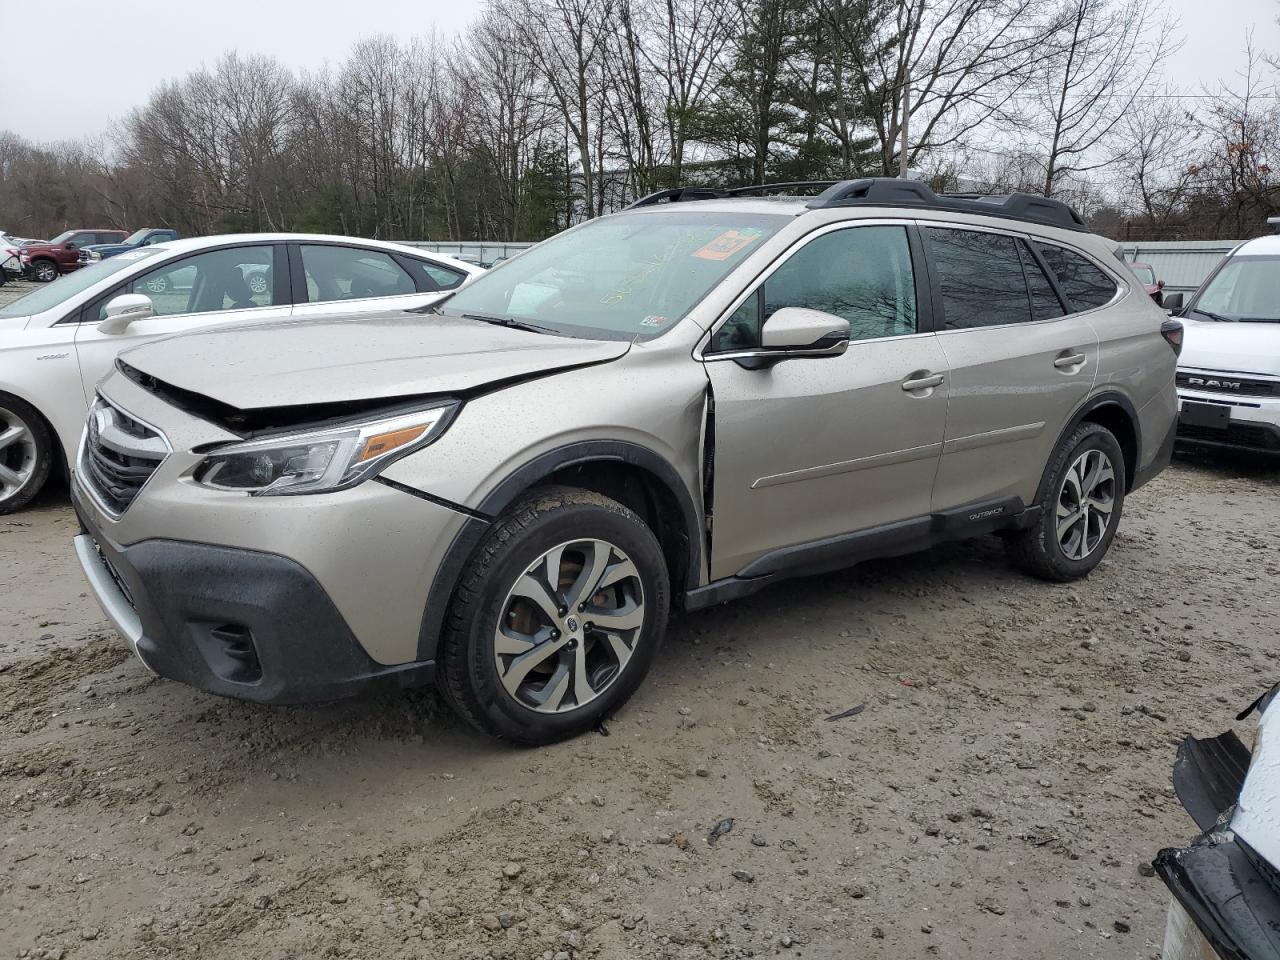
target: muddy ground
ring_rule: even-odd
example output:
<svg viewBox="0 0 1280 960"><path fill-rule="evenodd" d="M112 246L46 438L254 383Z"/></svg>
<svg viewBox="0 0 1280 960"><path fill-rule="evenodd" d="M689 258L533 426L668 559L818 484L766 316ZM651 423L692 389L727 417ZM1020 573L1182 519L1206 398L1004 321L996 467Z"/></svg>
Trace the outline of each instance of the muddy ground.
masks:
<svg viewBox="0 0 1280 960"><path fill-rule="evenodd" d="M996 540L983 540L780 586L733 605L677 618L649 681L601 734L539 751L512 750L472 734L424 691L307 708L268 708L216 698L148 675L109 631L84 586L68 545L75 526L63 489L50 488L33 509L0 520L0 958L306 957L713 958L749 957L1156 958L1168 895L1143 869L1158 849L1194 833L1168 787L1173 751L1184 734L1213 735L1280 673L1280 463L1237 456L1180 456L1172 469L1131 500L1112 554L1088 582L1062 588L1029 580L1009 569ZM824 719L861 704L863 712L837 721Z"/></svg>
<svg viewBox="0 0 1280 960"><path fill-rule="evenodd" d="M428 692L303 708L268 708L220 699L149 676L107 629L83 586L67 544L74 524L62 490L50 490L35 509L0 520L0 957L371 957L652 958L754 957L1155 958L1168 896L1143 868L1157 850L1194 832L1168 787L1173 750L1184 734L1214 735L1279 672L1280 465L1243 457L1179 458L1174 467L1130 501L1113 554L1088 582L1062 588L1028 580L1007 568L997 541L983 540L776 587L740 603L677 618L650 680L601 735L531 752L487 742L454 721ZM863 703L866 710L843 720L823 719ZM732 830L710 843L712 829L732 817Z"/></svg>

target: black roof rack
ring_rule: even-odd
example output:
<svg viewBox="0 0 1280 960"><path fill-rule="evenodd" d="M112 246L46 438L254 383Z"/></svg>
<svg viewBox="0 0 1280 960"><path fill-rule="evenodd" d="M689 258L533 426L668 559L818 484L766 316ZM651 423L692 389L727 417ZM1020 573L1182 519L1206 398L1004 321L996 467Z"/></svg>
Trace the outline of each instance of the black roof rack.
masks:
<svg viewBox="0 0 1280 960"><path fill-rule="evenodd" d="M799 181L730 188L695 187L689 186L659 191L635 201L627 209L670 203L715 199L801 188L823 188L823 192L809 200L807 207L813 209L853 206L877 206L904 207L975 214L1049 225L1087 233L1089 229L1079 214L1069 205L1061 201L1029 194L987 195L969 193L937 194L924 182L892 178L865 178L845 181Z"/></svg>
<svg viewBox="0 0 1280 960"><path fill-rule="evenodd" d="M809 187L827 189L836 185L838 181L795 181L763 184L729 188L720 188L688 186L658 191L632 203L625 209L631 209L668 203L693 201L709 199L721 199L752 194L758 194Z"/></svg>
<svg viewBox="0 0 1280 960"><path fill-rule="evenodd" d="M958 194L936 194L925 182L888 178L868 178L840 182L806 204L812 209L865 205L907 207L985 215L1044 224L1087 233L1088 228L1083 219L1072 207L1061 201L1029 194L1019 193L1004 195Z"/></svg>

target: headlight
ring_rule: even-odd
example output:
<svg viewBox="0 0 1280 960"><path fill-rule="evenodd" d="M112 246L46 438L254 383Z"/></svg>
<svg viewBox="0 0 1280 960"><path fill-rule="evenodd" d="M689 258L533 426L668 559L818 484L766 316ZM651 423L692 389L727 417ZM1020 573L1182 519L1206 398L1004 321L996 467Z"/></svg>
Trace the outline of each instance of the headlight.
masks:
<svg viewBox="0 0 1280 960"><path fill-rule="evenodd" d="M87 257L90 261L100 261L102 258L102 253L95 251L89 251Z"/></svg>
<svg viewBox="0 0 1280 960"><path fill-rule="evenodd" d="M249 493L256 496L312 494L349 488L373 477L392 462L429 444L442 433L459 404L452 401L431 408L362 423L285 435L221 447L210 452L194 473L195 482L214 489Z"/></svg>

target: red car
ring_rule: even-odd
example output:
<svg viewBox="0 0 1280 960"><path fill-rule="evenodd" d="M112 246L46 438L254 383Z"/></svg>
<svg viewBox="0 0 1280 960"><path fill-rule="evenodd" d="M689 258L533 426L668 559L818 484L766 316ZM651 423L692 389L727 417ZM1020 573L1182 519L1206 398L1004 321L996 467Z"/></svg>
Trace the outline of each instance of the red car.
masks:
<svg viewBox="0 0 1280 960"><path fill-rule="evenodd" d="M1158 280L1153 267L1145 263L1135 262L1130 264L1133 271L1143 285L1146 292L1158 306L1163 304L1163 291L1165 284L1163 280Z"/></svg>
<svg viewBox="0 0 1280 960"><path fill-rule="evenodd" d="M75 270L79 265L79 248L94 244L112 244L122 242L128 235L127 230L105 229L83 229L66 231L48 242L26 246L20 249L20 259L24 274L40 282L50 282L61 274Z"/></svg>

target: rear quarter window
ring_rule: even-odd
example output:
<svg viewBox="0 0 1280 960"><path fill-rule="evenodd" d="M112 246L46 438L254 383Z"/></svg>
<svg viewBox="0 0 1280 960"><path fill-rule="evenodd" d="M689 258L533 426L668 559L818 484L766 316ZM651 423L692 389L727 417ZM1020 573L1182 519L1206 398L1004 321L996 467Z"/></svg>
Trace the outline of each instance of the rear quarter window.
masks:
<svg viewBox="0 0 1280 960"><path fill-rule="evenodd" d="M1112 277L1086 257L1069 249L1038 240L1036 247L1056 277L1059 287L1070 302L1075 312L1092 309L1106 305L1114 299L1118 290L1118 285Z"/></svg>

